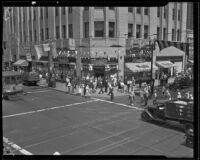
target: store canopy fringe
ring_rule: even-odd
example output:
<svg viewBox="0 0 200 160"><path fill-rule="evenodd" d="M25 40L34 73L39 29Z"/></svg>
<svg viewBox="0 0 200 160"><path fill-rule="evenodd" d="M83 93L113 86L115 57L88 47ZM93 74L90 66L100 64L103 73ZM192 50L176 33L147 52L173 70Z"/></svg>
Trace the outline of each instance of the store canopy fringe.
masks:
<svg viewBox="0 0 200 160"><path fill-rule="evenodd" d="M189 43L177 42L168 41L160 40L156 40L156 41L158 44L160 50L161 50L168 47L173 46L183 51L184 51L187 56L189 55Z"/></svg>

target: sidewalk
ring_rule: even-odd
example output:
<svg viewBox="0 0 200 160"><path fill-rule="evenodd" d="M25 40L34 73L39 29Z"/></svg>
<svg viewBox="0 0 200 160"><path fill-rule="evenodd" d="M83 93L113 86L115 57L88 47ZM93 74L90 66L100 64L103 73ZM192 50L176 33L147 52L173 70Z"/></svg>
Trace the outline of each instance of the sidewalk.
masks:
<svg viewBox="0 0 200 160"><path fill-rule="evenodd" d="M67 90L68 92L66 85L65 87L65 83L60 82L56 82L56 87L52 89L54 89L60 91L66 92L67 94ZM101 89L97 89L96 93L92 93L91 96L92 97L97 97L104 98L109 97L108 92L106 94L105 92L102 94L98 94L100 90ZM115 87L114 90L114 95L115 97L119 97L128 95L128 93L122 93L117 90L117 87ZM79 90L75 89L74 94L75 95L77 95L78 91ZM137 95L137 93L139 88L137 87L136 86L136 91L135 91Z"/></svg>

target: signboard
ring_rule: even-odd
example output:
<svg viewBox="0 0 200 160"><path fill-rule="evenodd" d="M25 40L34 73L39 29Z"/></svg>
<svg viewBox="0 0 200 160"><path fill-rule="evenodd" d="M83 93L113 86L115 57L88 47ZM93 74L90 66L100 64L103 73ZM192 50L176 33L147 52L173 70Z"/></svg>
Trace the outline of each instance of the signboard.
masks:
<svg viewBox="0 0 200 160"><path fill-rule="evenodd" d="M26 53L26 57L27 61L32 61L32 58L30 53Z"/></svg>
<svg viewBox="0 0 200 160"><path fill-rule="evenodd" d="M97 65L103 65L107 64L107 59L91 59L91 63Z"/></svg>

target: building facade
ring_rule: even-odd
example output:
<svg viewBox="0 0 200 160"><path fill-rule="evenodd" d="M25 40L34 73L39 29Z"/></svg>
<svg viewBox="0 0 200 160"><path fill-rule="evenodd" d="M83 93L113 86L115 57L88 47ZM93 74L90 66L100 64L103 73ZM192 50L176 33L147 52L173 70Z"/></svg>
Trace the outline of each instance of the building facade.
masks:
<svg viewBox="0 0 200 160"><path fill-rule="evenodd" d="M9 37L14 37L8 41L16 43L9 46L12 57L16 57L15 60L26 58L27 53L31 54L33 60L36 59L36 52L33 45L39 45L54 41L58 52L64 50L68 52L75 50L77 54L74 63L77 65L72 69L76 69L77 75L92 74L96 76L105 76L109 71L116 74L123 79L124 75L124 57L126 54L126 50L132 47L136 44L140 46L145 44L149 44L149 40L153 38L159 40L173 41L186 42L186 34L187 2L170 2L167 6L161 7L11 7L10 18L7 23L9 27ZM66 57L66 63L63 59L63 67L66 68L69 61ZM60 67L59 61L57 61L57 67Z"/></svg>

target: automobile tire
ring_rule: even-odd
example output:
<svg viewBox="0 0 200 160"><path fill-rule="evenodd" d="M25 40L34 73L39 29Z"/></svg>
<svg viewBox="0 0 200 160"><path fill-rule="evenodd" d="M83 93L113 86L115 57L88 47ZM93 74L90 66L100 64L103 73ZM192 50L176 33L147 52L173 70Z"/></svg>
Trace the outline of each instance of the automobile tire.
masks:
<svg viewBox="0 0 200 160"><path fill-rule="evenodd" d="M142 121L143 120L148 122L152 120L152 119L144 110L141 114Z"/></svg>

